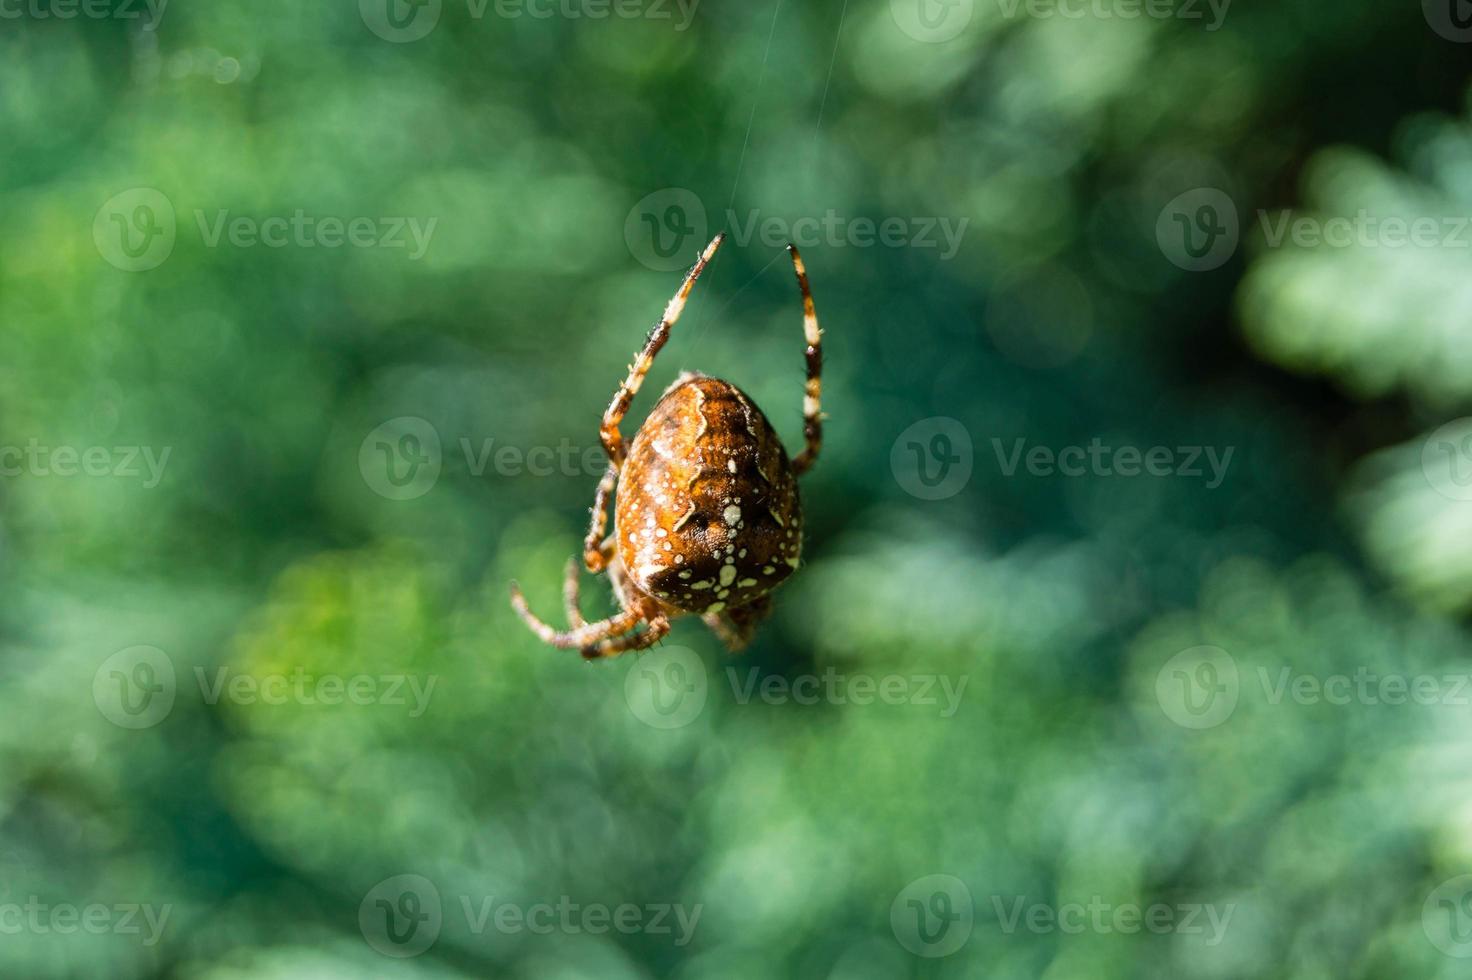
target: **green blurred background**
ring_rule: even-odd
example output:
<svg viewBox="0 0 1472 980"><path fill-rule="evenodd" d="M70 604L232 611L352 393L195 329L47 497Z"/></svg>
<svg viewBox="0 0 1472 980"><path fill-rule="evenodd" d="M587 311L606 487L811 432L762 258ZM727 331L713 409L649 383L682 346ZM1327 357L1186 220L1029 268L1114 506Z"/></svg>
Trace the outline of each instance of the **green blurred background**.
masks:
<svg viewBox="0 0 1472 980"><path fill-rule="evenodd" d="M0 899L0 977L827 977L1456 977L1472 954L1472 698L1466 613L1472 600L1472 251L1471 35L1455 2L1092 0L1086 5L977 0L556 1L124 2L3 0L0 20ZM801 309L780 242L799 236L826 332L827 449L805 485L806 559L749 652L733 660L696 621L681 621L659 651L596 664L541 646L508 609L507 581L520 579L535 610L559 624L562 563L579 548L598 474L597 421L633 353L708 234L732 231L634 407L626 434L680 369L700 369L742 385L794 449L801 439ZM1274 237L1282 218L1318 222L1433 218L1434 242ZM1009 463L1017 446L1062 456L1095 442L1171 453L1161 473ZM1396 704L1384 682L1426 677L1435 696ZM588 615L612 610L603 579L583 580ZM1322 696L1341 677L1368 677L1347 701Z"/></svg>

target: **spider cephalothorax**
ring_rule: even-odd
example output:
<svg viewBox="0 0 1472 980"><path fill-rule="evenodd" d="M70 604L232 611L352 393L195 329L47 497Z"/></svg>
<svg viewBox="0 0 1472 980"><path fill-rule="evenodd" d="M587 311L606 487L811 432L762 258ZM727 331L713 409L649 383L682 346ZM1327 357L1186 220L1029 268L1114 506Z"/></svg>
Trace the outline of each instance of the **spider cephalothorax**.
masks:
<svg viewBox="0 0 1472 980"><path fill-rule="evenodd" d="M623 611L592 625L582 619L578 606L578 568L570 561L563 593L571 628L558 632L531 614L516 584L511 584L514 609L545 642L595 658L649 647L668 632L671 618L697 613L733 650L743 648L770 607L769 596L800 564L802 518L796 479L814 463L821 444L821 336L802 260L796 248L789 246L804 305L807 381L804 405L806 448L791 461L763 412L736 386L713 377L687 372L668 388L627 447L618 426L683 309L694 283L725 238L720 234L707 246L654 329L604 416L601 438L611 463L598 488L583 560L591 572L607 571ZM613 535L605 537L608 497L619 486Z"/></svg>

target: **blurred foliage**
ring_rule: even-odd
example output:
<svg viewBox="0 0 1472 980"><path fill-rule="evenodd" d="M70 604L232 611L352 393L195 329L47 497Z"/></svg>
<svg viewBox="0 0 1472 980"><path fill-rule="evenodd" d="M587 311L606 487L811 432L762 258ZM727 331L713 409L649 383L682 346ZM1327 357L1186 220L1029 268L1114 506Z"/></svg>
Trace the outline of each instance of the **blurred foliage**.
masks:
<svg viewBox="0 0 1472 980"><path fill-rule="evenodd" d="M1028 977L1463 976L1431 940L1423 904L1440 883L1472 870L1467 706L1271 702L1260 675L1463 676L1471 669L1472 503L1440 490L1427 459L1472 443L1454 421L1472 404L1470 249L1271 244L1276 217L1472 215L1472 125L1462 105L1472 53L1434 30L1413 4L1238 1L1221 19L1032 16L978 0L957 37L932 44L903 29L902 2L698 4L693 18L510 16L445 0L428 35L398 44L373 30L375 3L172 2L150 28L130 1L63 19L60 0L29 0L0 22L0 446L169 448L160 479L25 471L0 480L0 977ZM826 335L827 448L805 487L806 558L750 652L733 661L695 621L679 621L669 643L696 652L709 684L704 710L682 727L654 728L633 709L640 657L590 665L539 644L507 607L510 578L555 622L562 565L579 548L599 469L581 462L543 477L520 464L473 466L483 448L595 447L600 413L679 274L647 268L622 234L632 206L667 187L694 191L717 228L750 216L934 217L967 224L958 252L825 241L804 249ZM625 428L682 369L704 369L743 386L793 447L801 440L800 308L781 251L758 240L728 245L704 279ZM1233 447L1226 480L1005 473L992 440L1043 446ZM1041 903L1212 903L1236 910L1223 937L1004 929L996 898ZM553 903L701 906L693 936L471 929L460 902ZM209 243L218 215L433 220L428 249ZM967 683L954 715L921 705L742 701L738 678L937 676ZM1165 203L1198 187L1220 188L1240 210L1242 246L1218 269L1193 274L1166 260L1155 231ZM933 873L960 878L976 901L970 940L944 959L913 956L891 926L891 905L910 883ZM932 415L959 419L974 440L974 475L948 500L919 500L889 462L898 433ZM1200 731L1173 722L1156 692L1170 658L1202 644L1230 652L1243 688L1231 718ZM423 956L381 956L359 923L379 883L406 873L432 880L444 904L444 929ZM297 675L433 680L423 712L404 706L205 696L211 684ZM360 454L382 423L422 418L442 439L443 470L426 494L396 500L366 474ZM96 240L112 201L141 187L162 195L176 213L176 241L157 268L128 272ZM108 659L141 646L164 652L177 688L168 717L131 729L102 707L116 676ZM157 942L124 930L13 929L6 909L32 903L168 908ZM603 581L584 579L586 613L611 610Z"/></svg>

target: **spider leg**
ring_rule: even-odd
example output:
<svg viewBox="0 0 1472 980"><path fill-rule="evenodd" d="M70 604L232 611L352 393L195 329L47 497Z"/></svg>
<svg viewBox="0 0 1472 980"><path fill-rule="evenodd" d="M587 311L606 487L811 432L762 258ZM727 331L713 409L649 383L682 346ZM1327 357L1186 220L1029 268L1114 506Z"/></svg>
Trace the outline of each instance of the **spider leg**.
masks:
<svg viewBox="0 0 1472 980"><path fill-rule="evenodd" d="M626 453L619 425L641 385L656 355L668 340L671 329L680 317L695 282L724 240L726 234L720 233L709 243L686 277L680 289L669 302L661 320L651 331L643 348L630 367L628 375L606 411L601 425L600 436L605 449L614 467L621 466Z"/></svg>
<svg viewBox="0 0 1472 980"><path fill-rule="evenodd" d="M770 596L765 596L746 605L718 613L709 613L702 616L702 620L722 641L732 653L740 652L749 644L760 622L770 614L772 607Z"/></svg>
<svg viewBox="0 0 1472 980"><path fill-rule="evenodd" d="M607 526L609 497L614 487L618 473L617 467L611 464L601 479L597 489L591 515L590 527L585 540L584 561L589 571L595 574L604 570L607 565L608 555L603 552L603 541Z"/></svg>
<svg viewBox="0 0 1472 980"><path fill-rule="evenodd" d="M587 625L580 612L580 572L577 557L570 557L565 569L563 591L564 606L569 623L574 627ZM613 554L613 539L608 537L594 551L601 561L600 570L606 569Z"/></svg>
<svg viewBox="0 0 1472 980"><path fill-rule="evenodd" d="M822 418L820 405L822 358L821 335L804 263L796 246L789 244L788 249L791 255L803 302L806 368L807 372L804 402L804 424L805 448L792 462L793 473L800 475L807 471L816 460L822 446Z"/></svg>
<svg viewBox="0 0 1472 980"><path fill-rule="evenodd" d="M555 647L566 649L580 649L593 646L611 637L627 633L647 618L643 609L639 607L627 608L607 619L594 623L577 625L566 631L559 631L544 622L531 613L518 585L514 581L511 585L511 602L514 610L533 632L544 642Z"/></svg>
<svg viewBox="0 0 1472 980"><path fill-rule="evenodd" d="M649 620L647 629L642 632L609 638L582 650L582 656L588 660L611 657L626 652L646 649L661 640L670 630L670 621L662 614Z"/></svg>
<svg viewBox="0 0 1472 980"><path fill-rule="evenodd" d="M572 628L578 628L588 625L580 612L579 565L576 557L570 557L566 565L563 589L563 595L564 605L568 621Z"/></svg>
<svg viewBox="0 0 1472 980"><path fill-rule="evenodd" d="M719 613L708 613L702 615L702 621L723 643L733 653L745 647L746 642L735 628Z"/></svg>

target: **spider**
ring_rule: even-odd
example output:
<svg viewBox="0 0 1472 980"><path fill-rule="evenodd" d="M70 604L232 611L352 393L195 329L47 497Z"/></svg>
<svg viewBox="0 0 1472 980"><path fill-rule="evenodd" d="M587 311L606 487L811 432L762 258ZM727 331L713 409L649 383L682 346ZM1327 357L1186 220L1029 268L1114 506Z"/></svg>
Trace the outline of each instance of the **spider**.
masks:
<svg viewBox="0 0 1472 980"><path fill-rule="evenodd" d="M664 393L628 446L618 428L654 360L680 316L695 283L724 240L724 232L708 243L653 329L603 416L599 434L610 463L597 488L582 560L591 573L607 572L621 611L603 621L586 623L579 609L579 571L575 557L567 565L563 594L569 629L559 632L531 613L517 583L511 582L511 605L536 635L554 647L579 650L589 660L650 648L669 632L673 618L695 614L734 652L743 649L771 608L771 593L798 568L803 536L797 479L812 466L821 449L821 335L803 261L795 245L788 246L802 298L807 376L804 403L805 448L791 461L764 413L734 384L695 372L682 373ZM614 532L605 538L608 501L618 484Z"/></svg>

